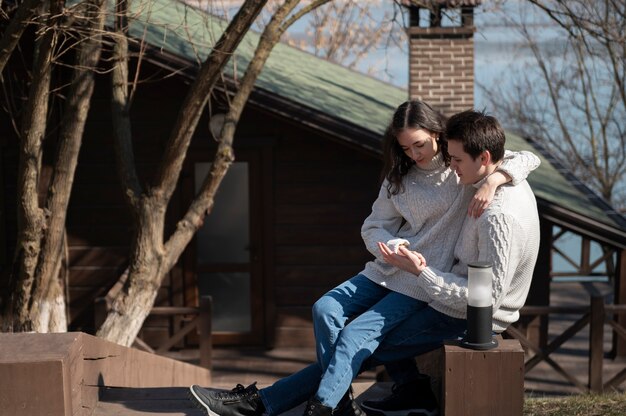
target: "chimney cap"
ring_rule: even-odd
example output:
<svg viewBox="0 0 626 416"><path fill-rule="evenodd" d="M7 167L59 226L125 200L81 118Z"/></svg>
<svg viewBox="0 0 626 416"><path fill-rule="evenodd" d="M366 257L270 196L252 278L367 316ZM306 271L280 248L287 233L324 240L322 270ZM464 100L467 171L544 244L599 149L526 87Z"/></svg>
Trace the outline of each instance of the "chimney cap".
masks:
<svg viewBox="0 0 626 416"><path fill-rule="evenodd" d="M437 6L449 8L461 7L466 6L470 6L474 7L479 6L482 2L482 0L404 0L404 4L407 6L415 6L420 7L429 8L429 6Z"/></svg>

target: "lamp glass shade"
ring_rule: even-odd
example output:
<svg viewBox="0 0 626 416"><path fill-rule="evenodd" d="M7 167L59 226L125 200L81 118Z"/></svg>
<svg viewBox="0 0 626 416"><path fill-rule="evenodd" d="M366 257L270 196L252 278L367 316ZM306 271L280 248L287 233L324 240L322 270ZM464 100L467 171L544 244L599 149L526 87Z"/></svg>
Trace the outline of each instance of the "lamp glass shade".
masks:
<svg viewBox="0 0 626 416"><path fill-rule="evenodd" d="M493 275L491 265L488 263L477 262L468 264L468 305L475 307L483 307L492 306L492 283Z"/></svg>

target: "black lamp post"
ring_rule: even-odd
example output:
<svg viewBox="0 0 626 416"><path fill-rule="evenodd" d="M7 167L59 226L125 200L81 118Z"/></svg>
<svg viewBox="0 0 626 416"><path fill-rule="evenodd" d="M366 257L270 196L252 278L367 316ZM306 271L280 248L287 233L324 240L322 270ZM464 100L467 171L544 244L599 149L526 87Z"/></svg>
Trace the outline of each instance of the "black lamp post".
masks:
<svg viewBox="0 0 626 416"><path fill-rule="evenodd" d="M461 342L462 347L478 350L487 350L496 347L499 343L493 338L492 331L492 284L493 276L491 263L477 262L468 264L468 293L467 316L467 332L465 337Z"/></svg>

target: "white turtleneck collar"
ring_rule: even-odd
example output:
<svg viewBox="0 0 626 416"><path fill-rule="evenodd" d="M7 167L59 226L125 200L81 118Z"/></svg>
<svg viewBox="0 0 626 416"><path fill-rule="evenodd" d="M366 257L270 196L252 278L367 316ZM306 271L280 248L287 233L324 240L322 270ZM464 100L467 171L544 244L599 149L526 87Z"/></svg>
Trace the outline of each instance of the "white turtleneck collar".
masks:
<svg viewBox="0 0 626 416"><path fill-rule="evenodd" d="M432 158L429 164L423 167L419 167L415 165L417 169L424 171L432 171L446 166L442 155L440 151Z"/></svg>

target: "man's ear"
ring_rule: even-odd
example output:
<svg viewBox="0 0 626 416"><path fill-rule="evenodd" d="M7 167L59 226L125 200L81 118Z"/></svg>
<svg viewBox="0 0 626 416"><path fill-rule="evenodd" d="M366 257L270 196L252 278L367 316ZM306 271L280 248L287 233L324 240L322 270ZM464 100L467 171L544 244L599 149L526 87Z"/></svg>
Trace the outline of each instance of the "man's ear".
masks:
<svg viewBox="0 0 626 416"><path fill-rule="evenodd" d="M482 166L486 166L490 165L492 161L492 157L490 151L488 150L484 150L480 155L481 164Z"/></svg>

